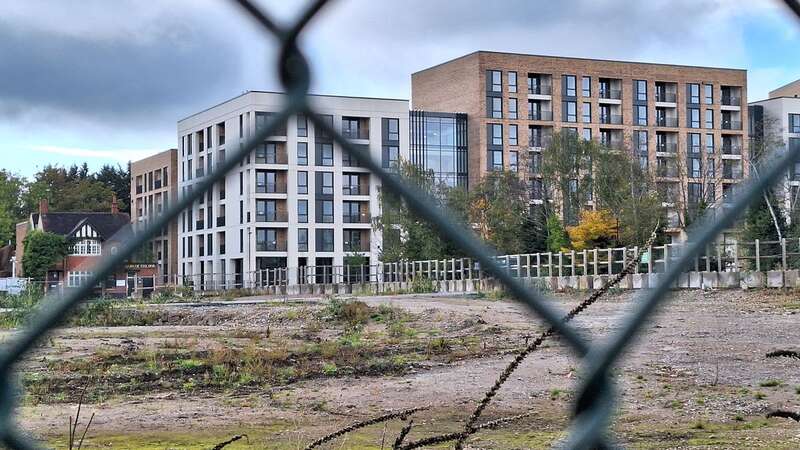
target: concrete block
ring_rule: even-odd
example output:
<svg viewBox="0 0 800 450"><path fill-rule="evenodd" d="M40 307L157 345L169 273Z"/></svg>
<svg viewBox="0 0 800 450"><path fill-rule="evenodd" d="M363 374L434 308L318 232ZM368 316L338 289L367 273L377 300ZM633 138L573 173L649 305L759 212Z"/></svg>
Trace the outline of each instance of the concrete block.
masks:
<svg viewBox="0 0 800 450"><path fill-rule="evenodd" d="M784 273L784 287L789 288L795 288L800 287L798 285L798 281L800 278L800 270L785 270Z"/></svg>
<svg viewBox="0 0 800 450"><path fill-rule="evenodd" d="M688 272L688 284L689 288L694 289L700 289L702 286L702 278L701 273L696 271Z"/></svg>
<svg viewBox="0 0 800 450"><path fill-rule="evenodd" d="M657 273L649 273L651 274L647 274L648 282L648 288L651 288L657 285L660 281L661 274Z"/></svg>
<svg viewBox="0 0 800 450"><path fill-rule="evenodd" d="M648 284L649 280L648 274L631 274L632 289L644 289L648 288Z"/></svg>
<svg viewBox="0 0 800 450"><path fill-rule="evenodd" d="M673 288L683 289L685 289L689 288L689 274L687 273L680 273L675 285L674 284Z"/></svg>
<svg viewBox="0 0 800 450"><path fill-rule="evenodd" d="M579 276L570 276L569 279L569 284L572 289L577 290L579 289L580 281L579 281L581 277Z"/></svg>
<svg viewBox="0 0 800 450"><path fill-rule="evenodd" d="M623 276L623 277L619 282L617 285L617 288L627 290L632 289L633 284L632 283L632 276L630 274Z"/></svg>
<svg viewBox="0 0 800 450"><path fill-rule="evenodd" d="M782 288L784 285L783 275L784 275L783 271L768 271L766 276L767 280L767 287L772 288Z"/></svg>
<svg viewBox="0 0 800 450"><path fill-rule="evenodd" d="M571 288L571 286L569 282L569 277L561 276L563 277L557 277L557 289L558 291L562 291L567 290Z"/></svg>
<svg viewBox="0 0 800 450"><path fill-rule="evenodd" d="M580 276L579 279L579 285L578 289L585 291L587 290L591 290L593 287L593 282L592 284L593 278L590 276Z"/></svg>
<svg viewBox="0 0 800 450"><path fill-rule="evenodd" d="M702 289L706 290L707 289L717 289L719 286L719 277L717 272L701 272L701 276L702 280L701 285Z"/></svg>
<svg viewBox="0 0 800 450"><path fill-rule="evenodd" d="M740 284L743 289L752 288L760 288L764 287L765 283L765 278L763 272L751 271L747 271L740 274Z"/></svg>
<svg viewBox="0 0 800 450"><path fill-rule="evenodd" d="M721 288L736 288L740 287L740 272L718 272L718 276L719 280L718 286Z"/></svg>
<svg viewBox="0 0 800 450"><path fill-rule="evenodd" d="M592 285L593 283L593 289L600 289L604 287L607 283L608 281L608 276L606 275L595 275L593 278Z"/></svg>

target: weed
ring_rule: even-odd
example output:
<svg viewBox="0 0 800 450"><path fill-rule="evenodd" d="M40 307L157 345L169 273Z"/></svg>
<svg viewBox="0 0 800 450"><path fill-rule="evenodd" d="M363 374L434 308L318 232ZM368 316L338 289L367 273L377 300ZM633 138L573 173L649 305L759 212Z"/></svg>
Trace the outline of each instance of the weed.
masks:
<svg viewBox="0 0 800 450"><path fill-rule="evenodd" d="M759 391L756 391L754 394L754 398L758 400L766 399L767 395Z"/></svg>
<svg viewBox="0 0 800 450"><path fill-rule="evenodd" d="M436 354L449 352L452 348L452 346L447 338L442 337L438 337L429 341L428 346L428 353L434 353Z"/></svg>
<svg viewBox="0 0 800 450"><path fill-rule="evenodd" d="M772 380L767 380L763 381L758 385L761 387L776 387L780 386L784 383L783 382L779 380L771 379Z"/></svg>
<svg viewBox="0 0 800 450"><path fill-rule="evenodd" d="M437 282L426 277L416 277L412 280L411 287L411 292L417 294L438 292Z"/></svg>
<svg viewBox="0 0 800 450"><path fill-rule="evenodd" d="M188 372L195 371L195 370L204 366L204 362L196 359L180 359L176 361L177 366L183 371Z"/></svg>
<svg viewBox="0 0 800 450"><path fill-rule="evenodd" d="M738 414L733 418L733 420L738 422L742 422L744 421L744 417L742 415Z"/></svg>
<svg viewBox="0 0 800 450"><path fill-rule="evenodd" d="M338 369L335 363L324 363L322 367L322 369L323 373L327 376L331 376L331 377L336 375L338 371Z"/></svg>

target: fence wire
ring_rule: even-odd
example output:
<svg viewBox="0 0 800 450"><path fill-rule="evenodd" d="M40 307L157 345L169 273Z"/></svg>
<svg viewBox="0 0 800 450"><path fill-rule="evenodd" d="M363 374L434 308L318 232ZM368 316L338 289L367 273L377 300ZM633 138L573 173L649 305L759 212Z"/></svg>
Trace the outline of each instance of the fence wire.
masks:
<svg viewBox="0 0 800 450"><path fill-rule="evenodd" d="M633 303L637 306L622 322L621 329L604 342L591 344L581 337L575 328L560 319L564 315L538 290L526 287L512 276L472 231L453 222L427 195L395 174L388 172L324 121L307 102L311 74L308 62L297 45L297 38L329 0L317 0L310 4L291 27L280 26L264 11L249 0L232 0L262 26L267 35L277 39L280 46L278 72L286 93L287 102L283 110L270 117L264 127L195 186L194 190L181 197L163 214L154 218L146 228L122 243L118 251L104 258L88 281L61 296L47 295L28 326L5 343L0 358L0 439L6 446L16 449L34 449L38 447L14 423L17 392L13 369L22 357L74 311L79 304L90 296L95 285L109 276L147 242L203 195L294 114L306 114L319 129L331 134L344 151L357 158L380 179L384 187L402 196L414 212L426 219L444 236L479 261L484 271L498 279L514 298L542 318L583 360L583 374L570 431L564 446L576 449L613 447L608 428L614 413L615 392L610 370L656 310L665 301L667 292L682 272L723 230L732 225L737 218L761 192L779 181L786 170L800 159L800 152L786 152L767 163L759 176L743 184L730 206L721 214L708 214L688 231L689 238L684 249L651 289L641 291ZM800 17L800 3L795 0L783 1Z"/></svg>

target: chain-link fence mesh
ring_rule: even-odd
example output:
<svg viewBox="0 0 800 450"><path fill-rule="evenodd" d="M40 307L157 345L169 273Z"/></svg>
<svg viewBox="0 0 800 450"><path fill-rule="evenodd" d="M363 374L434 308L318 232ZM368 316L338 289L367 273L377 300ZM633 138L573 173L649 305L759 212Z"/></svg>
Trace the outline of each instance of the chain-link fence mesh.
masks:
<svg viewBox="0 0 800 450"><path fill-rule="evenodd" d="M721 213L709 215L688 230L688 239L654 287L639 292L633 302L635 309L621 320L621 328L603 342L590 343L580 336L575 327L562 320L563 314L538 290L525 287L521 281L513 277L473 232L448 218L447 212L435 207L431 198L389 171L352 144L314 111L307 101L311 75L309 64L297 44L297 38L328 1L315 0L291 27L280 26L265 12L248 0L235 0L281 47L277 68L286 93L286 108L273 115L261 129L238 150L234 152L176 202L164 213L154 218L146 228L121 242L116 252L104 257L88 279L63 295L48 295L28 325L5 343L0 362L0 436L6 446L17 449L37 448L14 423L17 394L13 369L23 356L72 313L79 304L90 296L95 286L119 268L147 242L201 197L294 114L306 114L318 129L331 135L344 151L364 162L364 166L379 178L384 188L396 193L406 200L413 211L429 221L435 229L480 263L483 270L503 283L510 295L544 320L583 360L582 376L568 437L564 442L568 449L609 448L614 446L608 428L614 414L615 390L610 371L654 312L667 298L667 293L679 276L723 230L732 226L737 218L763 191L779 181L786 170L800 159L800 152L783 152L765 164L759 175L743 183L730 205ZM794 0L784 1L800 17L800 4Z"/></svg>

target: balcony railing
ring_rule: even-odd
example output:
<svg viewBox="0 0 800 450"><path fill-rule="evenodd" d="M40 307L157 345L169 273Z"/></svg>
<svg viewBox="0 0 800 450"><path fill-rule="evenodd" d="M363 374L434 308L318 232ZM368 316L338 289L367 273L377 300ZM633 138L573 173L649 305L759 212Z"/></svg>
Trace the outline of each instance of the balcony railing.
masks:
<svg viewBox="0 0 800 450"><path fill-rule="evenodd" d="M663 127L678 127L678 118L676 117L656 117L656 126Z"/></svg>
<svg viewBox="0 0 800 450"><path fill-rule="evenodd" d="M599 92L599 97L602 99L614 99L616 100L621 99L621 90L617 89L600 89Z"/></svg>
<svg viewBox="0 0 800 450"><path fill-rule="evenodd" d="M619 150L623 149L623 141L618 139L612 139L608 140L601 140L601 144L606 147L611 149L615 149Z"/></svg>
<svg viewBox="0 0 800 450"><path fill-rule="evenodd" d="M656 151L658 152L665 153L677 153L677 143L658 143L656 147Z"/></svg>
<svg viewBox="0 0 800 450"><path fill-rule="evenodd" d="M257 184L256 189L256 193L274 193L283 194L287 193L287 185L284 183L266 183L264 184Z"/></svg>
<svg viewBox="0 0 800 450"><path fill-rule="evenodd" d="M723 145L722 148L722 152L723 154L732 155L741 155L741 154L742 149L740 145L729 144L731 145Z"/></svg>
<svg viewBox="0 0 800 450"><path fill-rule="evenodd" d="M733 130L741 130L742 128L742 122L740 121L728 120L723 120L722 123L722 129Z"/></svg>
<svg viewBox="0 0 800 450"><path fill-rule="evenodd" d="M367 213L363 213L355 215L351 214L347 214L343 215L343 223L370 223L370 215Z"/></svg>
<svg viewBox="0 0 800 450"><path fill-rule="evenodd" d="M538 148L542 148L547 147L550 143L552 138L549 136L533 136L529 141L529 147Z"/></svg>
<svg viewBox="0 0 800 450"><path fill-rule="evenodd" d="M532 85L534 86L529 86L529 92L530 94L541 95L551 95L552 93L552 86L550 85Z"/></svg>
<svg viewBox="0 0 800 450"><path fill-rule="evenodd" d="M656 172L658 177L665 177L674 178L678 176L678 170L676 166L659 166Z"/></svg>
<svg viewBox="0 0 800 450"><path fill-rule="evenodd" d="M600 123L603 124L613 124L617 125L622 124L622 116L620 115L608 114L601 114L600 117Z"/></svg>
<svg viewBox="0 0 800 450"><path fill-rule="evenodd" d="M347 138L352 139L359 139L363 140L365 139L369 139L369 129L358 128L354 129L350 128L342 128L342 135Z"/></svg>
<svg viewBox="0 0 800 450"><path fill-rule="evenodd" d="M256 251L287 251L287 241L272 241L270 242L256 242Z"/></svg>
<svg viewBox="0 0 800 450"><path fill-rule="evenodd" d="M217 217L216 220L216 226L219 227L224 227L226 222L225 217Z"/></svg>
<svg viewBox="0 0 800 450"><path fill-rule="evenodd" d="M370 245L369 241L361 241L357 242L344 242L344 251L351 252L366 252L370 251Z"/></svg>
<svg viewBox="0 0 800 450"><path fill-rule="evenodd" d="M263 214L256 214L256 222L288 222L288 213L284 211L276 211Z"/></svg>
<svg viewBox="0 0 800 450"><path fill-rule="evenodd" d="M529 120L552 121L553 119L553 115L552 111L535 111L530 111L528 116Z"/></svg>
<svg viewBox="0 0 800 450"><path fill-rule="evenodd" d="M369 195L369 186L365 185L364 186L356 185L352 185L348 186L346 184L343 188L343 195Z"/></svg>
<svg viewBox="0 0 800 450"><path fill-rule="evenodd" d="M737 96L729 95L723 95L721 99L721 104L727 106L741 106L741 97Z"/></svg>
<svg viewBox="0 0 800 450"><path fill-rule="evenodd" d="M656 102L676 103L677 97L675 93L667 92L662 92L656 91Z"/></svg>
<svg viewBox="0 0 800 450"><path fill-rule="evenodd" d="M288 164L288 155L284 153L268 154L256 152L255 159L255 164L279 164L283 165Z"/></svg>

